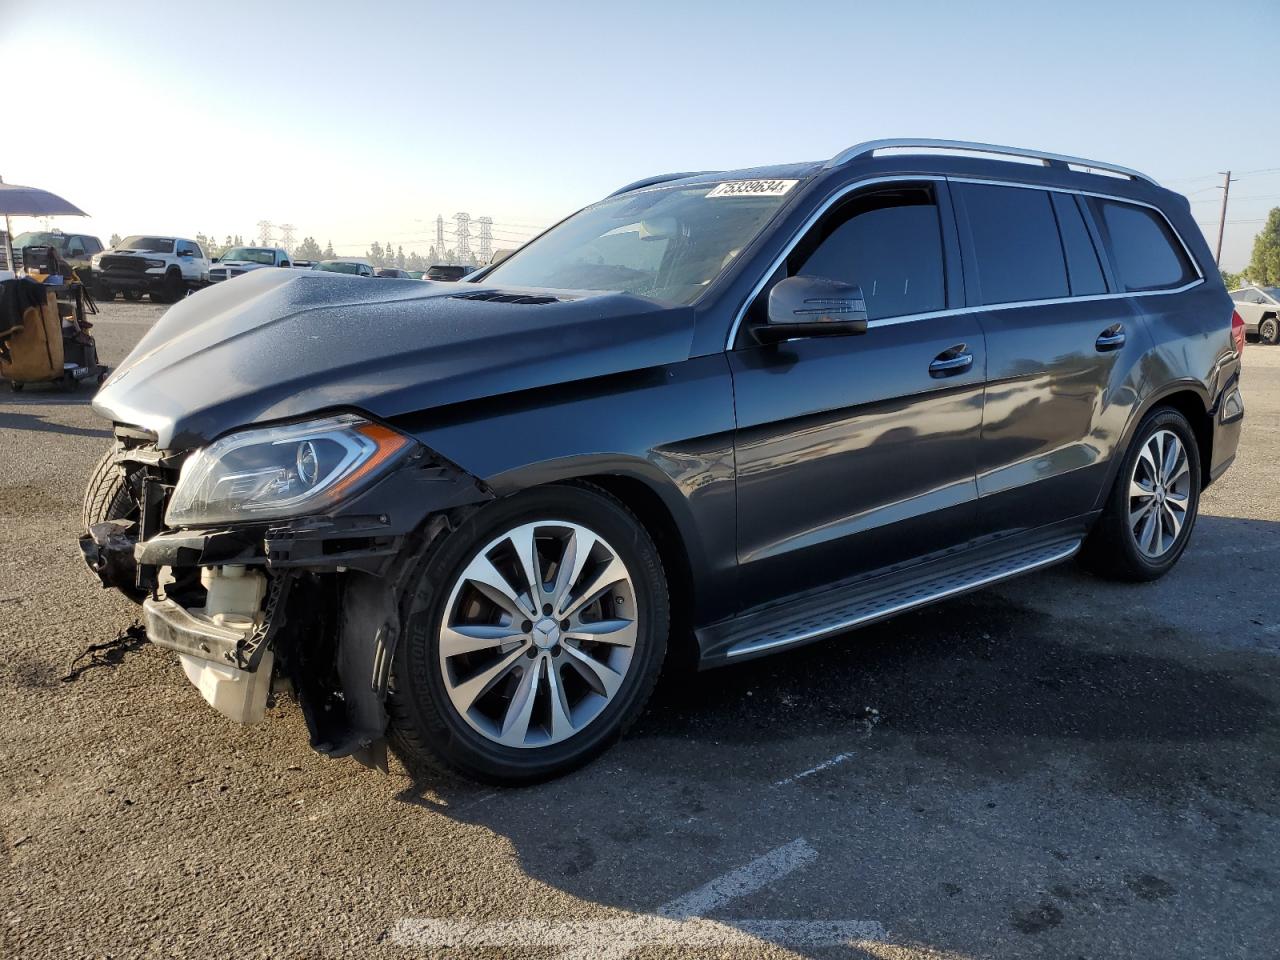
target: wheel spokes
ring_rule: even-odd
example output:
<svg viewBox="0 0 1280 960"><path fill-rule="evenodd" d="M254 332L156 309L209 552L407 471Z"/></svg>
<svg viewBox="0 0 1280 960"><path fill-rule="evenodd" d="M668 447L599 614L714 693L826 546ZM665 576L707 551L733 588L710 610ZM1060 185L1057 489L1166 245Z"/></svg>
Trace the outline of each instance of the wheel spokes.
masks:
<svg viewBox="0 0 1280 960"><path fill-rule="evenodd" d="M464 713L473 707L478 699L495 686L516 664L518 660L524 656L524 649L518 648L499 660L494 664L476 674L464 682L453 687L451 697Z"/></svg>
<svg viewBox="0 0 1280 960"><path fill-rule="evenodd" d="M612 556L607 564L591 580L568 606L560 608L559 617L570 618L586 605L599 598L603 592L621 581L628 579L626 568L616 556ZM562 605L569 597L560 597Z"/></svg>
<svg viewBox="0 0 1280 960"><path fill-rule="evenodd" d="M575 669L595 692L607 698L611 698L615 694L624 676L571 644L562 644L562 650L571 657L566 662Z"/></svg>
<svg viewBox="0 0 1280 960"><path fill-rule="evenodd" d="M459 625L442 627L440 639L441 655L447 658L487 650L497 650L510 643L519 642L523 645L524 635L518 630L518 626L482 625Z"/></svg>
<svg viewBox="0 0 1280 960"><path fill-rule="evenodd" d="M610 619L572 624L565 634L568 638L589 640L613 645L630 647L634 646L637 636L637 625L635 621L623 619Z"/></svg>
<svg viewBox="0 0 1280 960"><path fill-rule="evenodd" d="M464 572L462 577L495 604L505 610L518 620L531 616L533 612L521 591L517 590L497 569L483 552L474 559Z"/></svg>
<svg viewBox="0 0 1280 960"><path fill-rule="evenodd" d="M499 739L502 743L513 746L523 746L527 741L529 727L539 688L539 682L545 668L545 657L540 657L524 669L516 690L508 706Z"/></svg>

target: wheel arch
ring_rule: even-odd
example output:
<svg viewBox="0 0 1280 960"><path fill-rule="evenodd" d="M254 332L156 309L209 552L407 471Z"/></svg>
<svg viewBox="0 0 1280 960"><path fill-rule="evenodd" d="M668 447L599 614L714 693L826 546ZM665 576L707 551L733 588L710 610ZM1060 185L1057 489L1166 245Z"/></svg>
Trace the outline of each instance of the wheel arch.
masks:
<svg viewBox="0 0 1280 960"><path fill-rule="evenodd" d="M1126 428L1122 443L1118 445L1108 477L1100 496L1099 504L1106 498L1125 455L1128 451L1139 426L1151 411L1159 407L1169 407L1183 414L1191 426L1196 441L1201 463L1201 490L1211 483L1210 473L1212 463L1213 427L1212 399L1201 383L1188 380L1173 383L1152 394L1135 412Z"/></svg>

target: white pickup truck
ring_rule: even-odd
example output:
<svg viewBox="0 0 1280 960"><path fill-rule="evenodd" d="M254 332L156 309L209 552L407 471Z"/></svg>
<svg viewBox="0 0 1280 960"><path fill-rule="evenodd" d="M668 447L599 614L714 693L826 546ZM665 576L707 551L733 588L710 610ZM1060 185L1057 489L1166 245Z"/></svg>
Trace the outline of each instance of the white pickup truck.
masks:
<svg viewBox="0 0 1280 960"><path fill-rule="evenodd" d="M214 260L214 264L209 271L209 280L214 284L251 271L268 267L278 267L287 268L292 266L292 259L288 252L282 248L246 247L232 247Z"/></svg>
<svg viewBox="0 0 1280 960"><path fill-rule="evenodd" d="M91 257L95 294L99 299L112 300L117 293L122 293L126 299L139 300L148 293L155 303L172 303L208 283L210 262L199 244L189 239L174 237L133 235L114 247Z"/></svg>

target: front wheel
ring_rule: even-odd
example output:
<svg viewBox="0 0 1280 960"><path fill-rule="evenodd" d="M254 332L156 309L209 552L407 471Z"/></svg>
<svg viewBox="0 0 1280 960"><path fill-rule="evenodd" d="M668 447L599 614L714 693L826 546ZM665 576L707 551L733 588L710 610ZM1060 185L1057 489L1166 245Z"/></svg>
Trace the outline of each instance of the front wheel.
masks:
<svg viewBox="0 0 1280 960"><path fill-rule="evenodd" d="M395 655L388 703L392 744L411 771L447 766L479 780L511 784L546 779L581 765L613 743L637 719L653 689L666 651L669 616L667 586L659 555L648 533L625 506L600 488L585 484L565 484L533 489L492 504L458 526L426 562L408 600L405 629Z"/></svg>
<svg viewBox="0 0 1280 960"><path fill-rule="evenodd" d="M1101 517L1087 539L1082 556L1087 565L1102 576L1131 581L1150 581L1161 577L1173 567L1185 549L1198 513L1201 478L1200 456L1195 436L1186 418L1178 411L1167 407L1154 410L1142 421L1124 458Z"/></svg>
<svg viewBox="0 0 1280 960"><path fill-rule="evenodd" d="M1280 321L1275 317L1268 317L1261 322L1259 326L1258 335L1260 341L1267 344L1274 345L1280 342Z"/></svg>
<svg viewBox="0 0 1280 960"><path fill-rule="evenodd" d="M140 521L141 481L141 470L128 471L115 463L114 452L110 450L98 460L91 472L84 496L82 510L82 525L85 530L97 523L112 520L122 520L136 523ZM132 601L140 604L145 597L145 593L136 589L121 587L121 592Z"/></svg>

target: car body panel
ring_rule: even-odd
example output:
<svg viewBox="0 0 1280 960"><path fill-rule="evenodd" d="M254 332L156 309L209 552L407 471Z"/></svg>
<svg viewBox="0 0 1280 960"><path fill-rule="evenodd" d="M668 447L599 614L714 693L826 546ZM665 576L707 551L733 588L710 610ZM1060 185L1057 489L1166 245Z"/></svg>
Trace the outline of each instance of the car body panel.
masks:
<svg viewBox="0 0 1280 960"><path fill-rule="evenodd" d="M383 418L469 400L686 360L692 325L691 312L620 294L558 292L551 302L534 305L470 299L482 291L467 289L463 300L457 286L407 280L365 285L360 278L330 273L267 270L248 273L232 284L218 284L170 309L110 377L93 401L101 415L155 432L161 449L182 449L206 443L229 430L260 422L304 416L321 409L357 408Z"/></svg>
<svg viewBox="0 0 1280 960"><path fill-rule="evenodd" d="M1280 317L1280 298L1268 292L1279 288L1265 288L1254 285L1230 292L1234 305L1234 309L1238 312L1245 324L1246 333L1257 335L1263 319L1267 317Z"/></svg>

